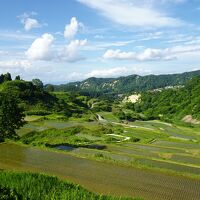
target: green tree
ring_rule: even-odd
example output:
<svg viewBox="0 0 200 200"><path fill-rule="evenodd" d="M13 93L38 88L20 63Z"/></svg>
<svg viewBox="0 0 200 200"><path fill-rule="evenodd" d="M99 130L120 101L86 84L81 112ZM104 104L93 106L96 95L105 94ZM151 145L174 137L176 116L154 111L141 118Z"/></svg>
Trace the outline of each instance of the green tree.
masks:
<svg viewBox="0 0 200 200"><path fill-rule="evenodd" d="M5 93L1 93L0 98L0 138L3 138L16 136L16 134L15 130L18 129L25 124L24 117L23 109L22 108L18 106L18 103L15 97L11 94Z"/></svg>
<svg viewBox="0 0 200 200"><path fill-rule="evenodd" d="M15 78L15 80L21 80L20 76L18 74Z"/></svg>
<svg viewBox="0 0 200 200"><path fill-rule="evenodd" d="M4 73L4 82L7 81L12 81L11 74L10 73L6 73L5 75Z"/></svg>
<svg viewBox="0 0 200 200"><path fill-rule="evenodd" d="M4 82L4 75L2 73L0 76L0 84Z"/></svg>
<svg viewBox="0 0 200 200"><path fill-rule="evenodd" d="M32 81L33 85L34 85L42 89L43 87L43 82L39 79L33 79Z"/></svg>
<svg viewBox="0 0 200 200"><path fill-rule="evenodd" d="M54 86L50 84L46 85L46 91L49 92L53 92L54 90Z"/></svg>

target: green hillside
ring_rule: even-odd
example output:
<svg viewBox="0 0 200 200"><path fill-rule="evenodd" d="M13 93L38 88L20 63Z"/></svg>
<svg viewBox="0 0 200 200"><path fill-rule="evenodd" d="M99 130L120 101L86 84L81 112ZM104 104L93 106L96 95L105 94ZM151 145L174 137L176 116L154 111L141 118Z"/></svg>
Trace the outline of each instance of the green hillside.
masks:
<svg viewBox="0 0 200 200"><path fill-rule="evenodd" d="M172 119L176 118L181 119L185 116L190 115L197 119L200 119L200 76L195 78L194 78L188 82L184 88L175 88L160 90L156 90L143 93L139 102L134 105L134 108L136 112L140 112L144 113L147 117L149 119L159 118L164 119Z"/></svg>
<svg viewBox="0 0 200 200"><path fill-rule="evenodd" d="M132 75L126 77L112 78L95 78L93 77L80 82L77 82L71 83L55 86L55 90L58 91L78 91L84 94L89 95L97 95L95 96L101 95L104 93L108 93L121 94L133 92L138 92L150 90L158 88L163 88L169 86L176 86L185 85L186 82L192 78L197 76L200 75L200 69L199 71L187 72L180 74L157 75L150 75L146 76Z"/></svg>
<svg viewBox="0 0 200 200"><path fill-rule="evenodd" d="M86 110L87 106L84 97L82 98L73 93L52 93L46 91L42 83L41 85L37 84L33 81L16 80L12 80L10 75L8 79L3 79L3 81L0 80L0 93L6 93L7 95L11 95L11 94L18 99L18 101L21 107L23 107L26 112L26 114L37 115L44 115L54 113L58 113L63 114L66 116L70 116L74 113L82 113ZM3 75L3 73L0 77L0 78L6 76L7 78L7 74ZM38 80L40 79L36 79L34 80Z"/></svg>

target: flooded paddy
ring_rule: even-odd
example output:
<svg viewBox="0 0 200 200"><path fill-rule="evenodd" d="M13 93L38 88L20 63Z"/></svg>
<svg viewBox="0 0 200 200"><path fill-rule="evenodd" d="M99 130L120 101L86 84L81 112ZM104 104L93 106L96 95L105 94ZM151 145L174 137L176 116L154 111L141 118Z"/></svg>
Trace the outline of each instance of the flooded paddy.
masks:
<svg viewBox="0 0 200 200"><path fill-rule="evenodd" d="M169 200L173 199L190 200L199 200L200 192L200 181L187 178L172 176L148 170L143 170L103 163L75 157L62 152L58 153L14 144L8 144L0 144L0 169L5 169L25 171L39 172L57 176L63 179L67 179L76 183L80 184L91 191L99 193L117 195L137 197L138 196L150 200Z"/></svg>

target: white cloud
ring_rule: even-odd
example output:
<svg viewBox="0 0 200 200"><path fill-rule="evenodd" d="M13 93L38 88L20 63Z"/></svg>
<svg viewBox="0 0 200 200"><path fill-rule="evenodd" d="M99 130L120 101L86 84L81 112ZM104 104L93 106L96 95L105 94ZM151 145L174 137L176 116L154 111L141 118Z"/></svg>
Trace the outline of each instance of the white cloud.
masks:
<svg viewBox="0 0 200 200"><path fill-rule="evenodd" d="M175 4L180 3L184 3L188 0L161 0L161 3L177 3ZM155 2L158 0L151 0Z"/></svg>
<svg viewBox="0 0 200 200"><path fill-rule="evenodd" d="M19 41L32 40L36 37L33 35L21 33L20 31L13 31L15 32L7 31L0 31L0 40L9 41L17 41L15 40Z"/></svg>
<svg viewBox="0 0 200 200"><path fill-rule="evenodd" d="M72 17L69 25L68 23L65 27L64 36L66 39L70 39L74 38L74 36L78 33L79 29L83 27L84 25L81 23L77 21L76 17Z"/></svg>
<svg viewBox="0 0 200 200"><path fill-rule="evenodd" d="M32 16L37 15L37 13L33 12L29 13L25 13L22 15L17 17L20 18L21 23L24 25L24 29L27 31L29 31L34 28L39 28L43 26L45 24L38 23L40 22L36 19L29 17Z"/></svg>
<svg viewBox="0 0 200 200"><path fill-rule="evenodd" d="M136 67L114 67L116 68L105 69L93 70L90 72L86 74L85 73L85 78L94 77L102 77L106 78L111 77L115 77L124 76L132 74L147 74L151 72L151 71L145 69L141 67L140 68Z"/></svg>
<svg viewBox="0 0 200 200"><path fill-rule="evenodd" d="M112 77L119 76L125 73L127 73L127 68L125 67L119 67L117 68L107 69L93 70L86 75L88 77Z"/></svg>
<svg viewBox="0 0 200 200"><path fill-rule="evenodd" d="M28 58L28 59L33 60L52 60L53 58L53 54L51 49L54 39L53 35L46 33L41 36L41 37L36 39L32 44L30 48L27 50L26 54Z"/></svg>
<svg viewBox="0 0 200 200"><path fill-rule="evenodd" d="M59 77L59 79L55 79L55 81L62 80L62 82L64 81L68 82L73 81L79 81L84 80L91 77L108 78L115 77L126 76L132 74L139 74L144 75L152 73L153 72L141 66L134 67L132 66L123 66L125 67L121 67L105 68L92 70L88 72L82 73L84 72L73 72L66 74L57 74L56 78L57 77ZM54 72L57 73L59 72Z"/></svg>
<svg viewBox="0 0 200 200"><path fill-rule="evenodd" d="M119 49L115 50L109 49L111 50L107 50L103 56L103 58L108 59L115 59L124 60L128 60L135 59L136 53L134 52L124 52Z"/></svg>
<svg viewBox="0 0 200 200"><path fill-rule="evenodd" d="M9 69L16 68L28 68L32 66L31 62L27 60L11 60L7 61L0 61L0 68L5 68Z"/></svg>
<svg viewBox="0 0 200 200"><path fill-rule="evenodd" d="M128 60L147 61L153 61L168 60L172 60L177 58L179 54L182 54L187 53L200 51L200 45L189 45L187 46L177 46L170 48L162 49L158 49L148 48L144 50L144 51L140 53L132 52L125 52L118 49L119 50L113 50L111 49L106 51L103 56L104 59L109 59L124 60Z"/></svg>
<svg viewBox="0 0 200 200"><path fill-rule="evenodd" d="M84 4L89 7L98 11L104 16L110 20L118 24L128 26L133 26L154 27L161 27L170 26L168 27L179 26L183 24L184 23L180 20L175 18L170 17L166 14L157 10L152 6L156 4L155 3L154 0L152 1L147 0L142 2L134 0L100 0L102 1L96 0L76 0L79 2Z"/></svg>
<svg viewBox="0 0 200 200"><path fill-rule="evenodd" d="M28 31L34 28L38 28L42 26L41 25L36 19L28 18L26 20L25 18L24 24L24 28L27 32Z"/></svg>
<svg viewBox="0 0 200 200"><path fill-rule="evenodd" d="M149 49L145 49L145 51L139 54L137 54L135 59L141 61L152 61L159 60L157 61L162 60L172 60L177 58L172 54L171 53L169 49L155 49L147 48Z"/></svg>
<svg viewBox="0 0 200 200"><path fill-rule="evenodd" d="M5 56L9 55L9 52L8 51L4 51L0 50L0 56Z"/></svg>
<svg viewBox="0 0 200 200"><path fill-rule="evenodd" d="M84 40L73 40L67 45L65 47L60 53L59 58L61 60L69 62L74 62L84 59L84 57L80 55L79 56L79 51L81 47L85 46L87 44L87 40L86 39Z"/></svg>

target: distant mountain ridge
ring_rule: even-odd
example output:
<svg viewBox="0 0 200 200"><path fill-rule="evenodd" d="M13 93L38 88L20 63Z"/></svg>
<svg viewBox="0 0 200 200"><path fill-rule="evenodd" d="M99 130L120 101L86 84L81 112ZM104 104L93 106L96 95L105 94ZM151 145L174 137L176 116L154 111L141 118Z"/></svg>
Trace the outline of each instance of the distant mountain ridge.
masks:
<svg viewBox="0 0 200 200"><path fill-rule="evenodd" d="M58 91L75 91L89 93L95 92L98 93L110 93L121 94L134 92L138 92L150 90L167 87L170 86L174 86L185 85L187 81L197 76L200 76L200 70L195 71L187 72L177 74L154 75L138 76L140 75L131 75L123 77L115 78L98 78L92 77L87 79L83 81L69 83L55 86L55 90Z"/></svg>

